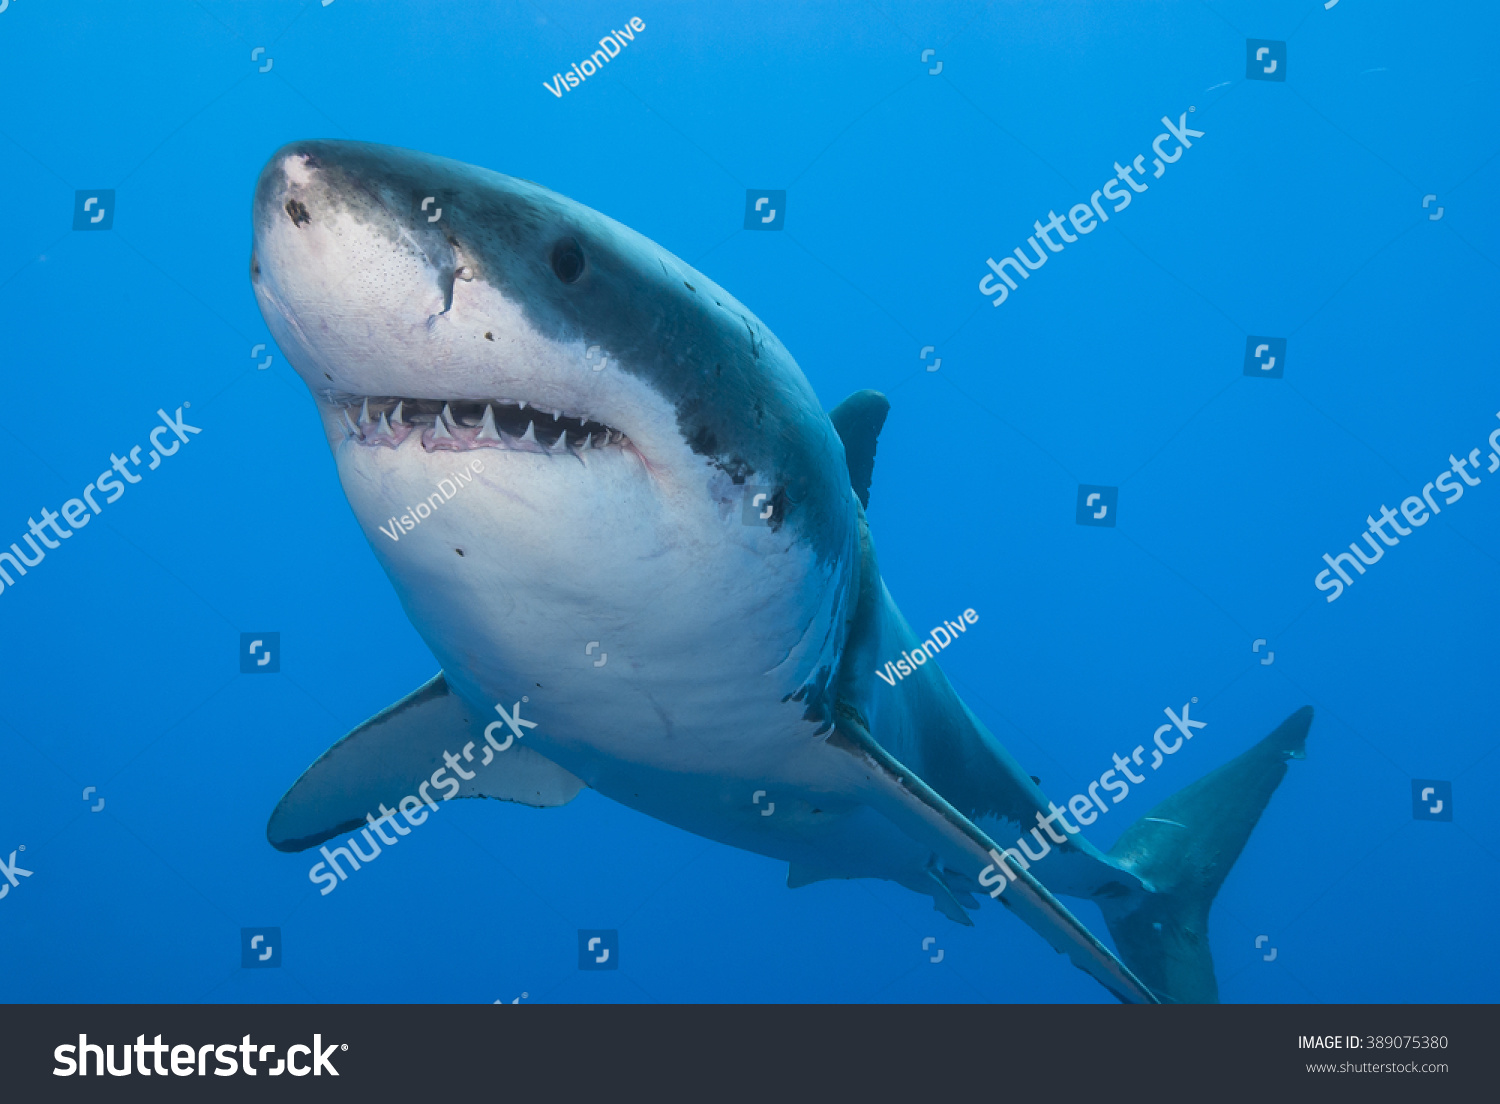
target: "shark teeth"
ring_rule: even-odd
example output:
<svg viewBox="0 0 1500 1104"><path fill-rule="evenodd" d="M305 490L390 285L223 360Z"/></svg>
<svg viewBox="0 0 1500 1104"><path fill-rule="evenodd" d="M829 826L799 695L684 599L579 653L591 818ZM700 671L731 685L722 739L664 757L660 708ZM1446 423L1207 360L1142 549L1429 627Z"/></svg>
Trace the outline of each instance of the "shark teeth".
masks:
<svg viewBox="0 0 1500 1104"><path fill-rule="evenodd" d="M329 390L321 394L332 407L345 438L367 446L399 448L408 437L416 437L425 451L462 451L485 448L553 455L598 452L630 444L627 436L588 414L572 414L559 407L540 408L526 400L491 399L487 400L366 396Z"/></svg>
<svg viewBox="0 0 1500 1104"><path fill-rule="evenodd" d="M387 412L381 408L377 417L372 418L368 409L368 403L363 403L359 420L354 425L354 433L350 432L350 421L347 409L341 414L341 424L345 431L346 438L351 436L366 445L397 448L411 432L411 427L399 422L393 426Z"/></svg>
<svg viewBox="0 0 1500 1104"><path fill-rule="evenodd" d="M502 439L496 428L493 412L490 406L486 403L479 433L475 436L477 441L487 441L501 443Z"/></svg>
<svg viewBox="0 0 1500 1104"><path fill-rule="evenodd" d="M449 427L454 421L449 406L445 403L435 418L431 427L422 436L422 447L428 451L444 449L458 450L462 447Z"/></svg>

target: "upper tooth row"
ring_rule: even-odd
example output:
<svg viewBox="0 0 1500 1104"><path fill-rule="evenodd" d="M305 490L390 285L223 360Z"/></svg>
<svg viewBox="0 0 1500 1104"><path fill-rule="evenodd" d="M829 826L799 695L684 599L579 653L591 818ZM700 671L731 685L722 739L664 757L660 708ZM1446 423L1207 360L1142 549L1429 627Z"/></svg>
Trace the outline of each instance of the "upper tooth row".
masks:
<svg viewBox="0 0 1500 1104"><path fill-rule="evenodd" d="M485 405L481 423L477 429L459 425L448 404L444 404L433 425L422 433L421 442L427 451L444 448L501 447L531 446L521 450L560 453L568 450L567 429L561 427L557 438L551 446L543 445L536 437L534 420L528 420L526 431L518 438L498 430L491 406ZM383 410L376 421L371 419L368 399L363 399L358 421L351 421L347 407L340 412L345 435L369 443L396 446L406 439L415 427L400 420L404 402L399 401L389 417ZM625 436L618 431L606 428L586 433L583 443L572 448L578 452L620 443ZM553 411L554 420L560 420L561 413ZM524 410L526 403L517 404Z"/></svg>

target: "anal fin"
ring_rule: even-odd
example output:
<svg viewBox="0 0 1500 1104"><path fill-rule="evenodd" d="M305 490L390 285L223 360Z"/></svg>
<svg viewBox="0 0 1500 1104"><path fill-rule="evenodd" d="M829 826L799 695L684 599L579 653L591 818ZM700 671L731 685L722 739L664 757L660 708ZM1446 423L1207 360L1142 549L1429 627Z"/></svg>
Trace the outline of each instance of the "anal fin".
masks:
<svg viewBox="0 0 1500 1104"><path fill-rule="evenodd" d="M931 894L934 902L934 910L941 913L951 920L964 926L973 926L973 922L966 913L965 908L978 909L978 903L971 895L963 891L955 892L936 869L928 868L928 874L932 884Z"/></svg>

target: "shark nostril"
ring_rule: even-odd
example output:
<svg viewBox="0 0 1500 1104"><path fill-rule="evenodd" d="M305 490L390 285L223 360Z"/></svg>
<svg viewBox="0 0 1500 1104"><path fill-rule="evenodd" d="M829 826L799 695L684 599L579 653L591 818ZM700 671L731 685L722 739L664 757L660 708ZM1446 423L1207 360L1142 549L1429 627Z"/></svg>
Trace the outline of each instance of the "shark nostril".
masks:
<svg viewBox="0 0 1500 1104"><path fill-rule="evenodd" d="M296 199L289 199L285 205L286 212L296 226L300 226L310 222L310 216L305 205Z"/></svg>

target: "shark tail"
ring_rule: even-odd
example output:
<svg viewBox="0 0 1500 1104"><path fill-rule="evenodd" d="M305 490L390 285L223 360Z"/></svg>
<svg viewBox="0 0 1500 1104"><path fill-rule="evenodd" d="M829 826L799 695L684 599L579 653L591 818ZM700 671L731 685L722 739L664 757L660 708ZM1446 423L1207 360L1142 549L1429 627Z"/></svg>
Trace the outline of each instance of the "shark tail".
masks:
<svg viewBox="0 0 1500 1104"><path fill-rule="evenodd" d="M1286 760L1304 758L1304 745L1314 711L1307 705L1290 716L1271 734L1243 754L1163 801L1124 832L1108 854L1119 866L1136 874L1150 890L1099 900L1109 930L1124 963L1165 1003L1218 1003L1218 992L1208 939L1208 916L1211 903L1287 770Z"/></svg>

